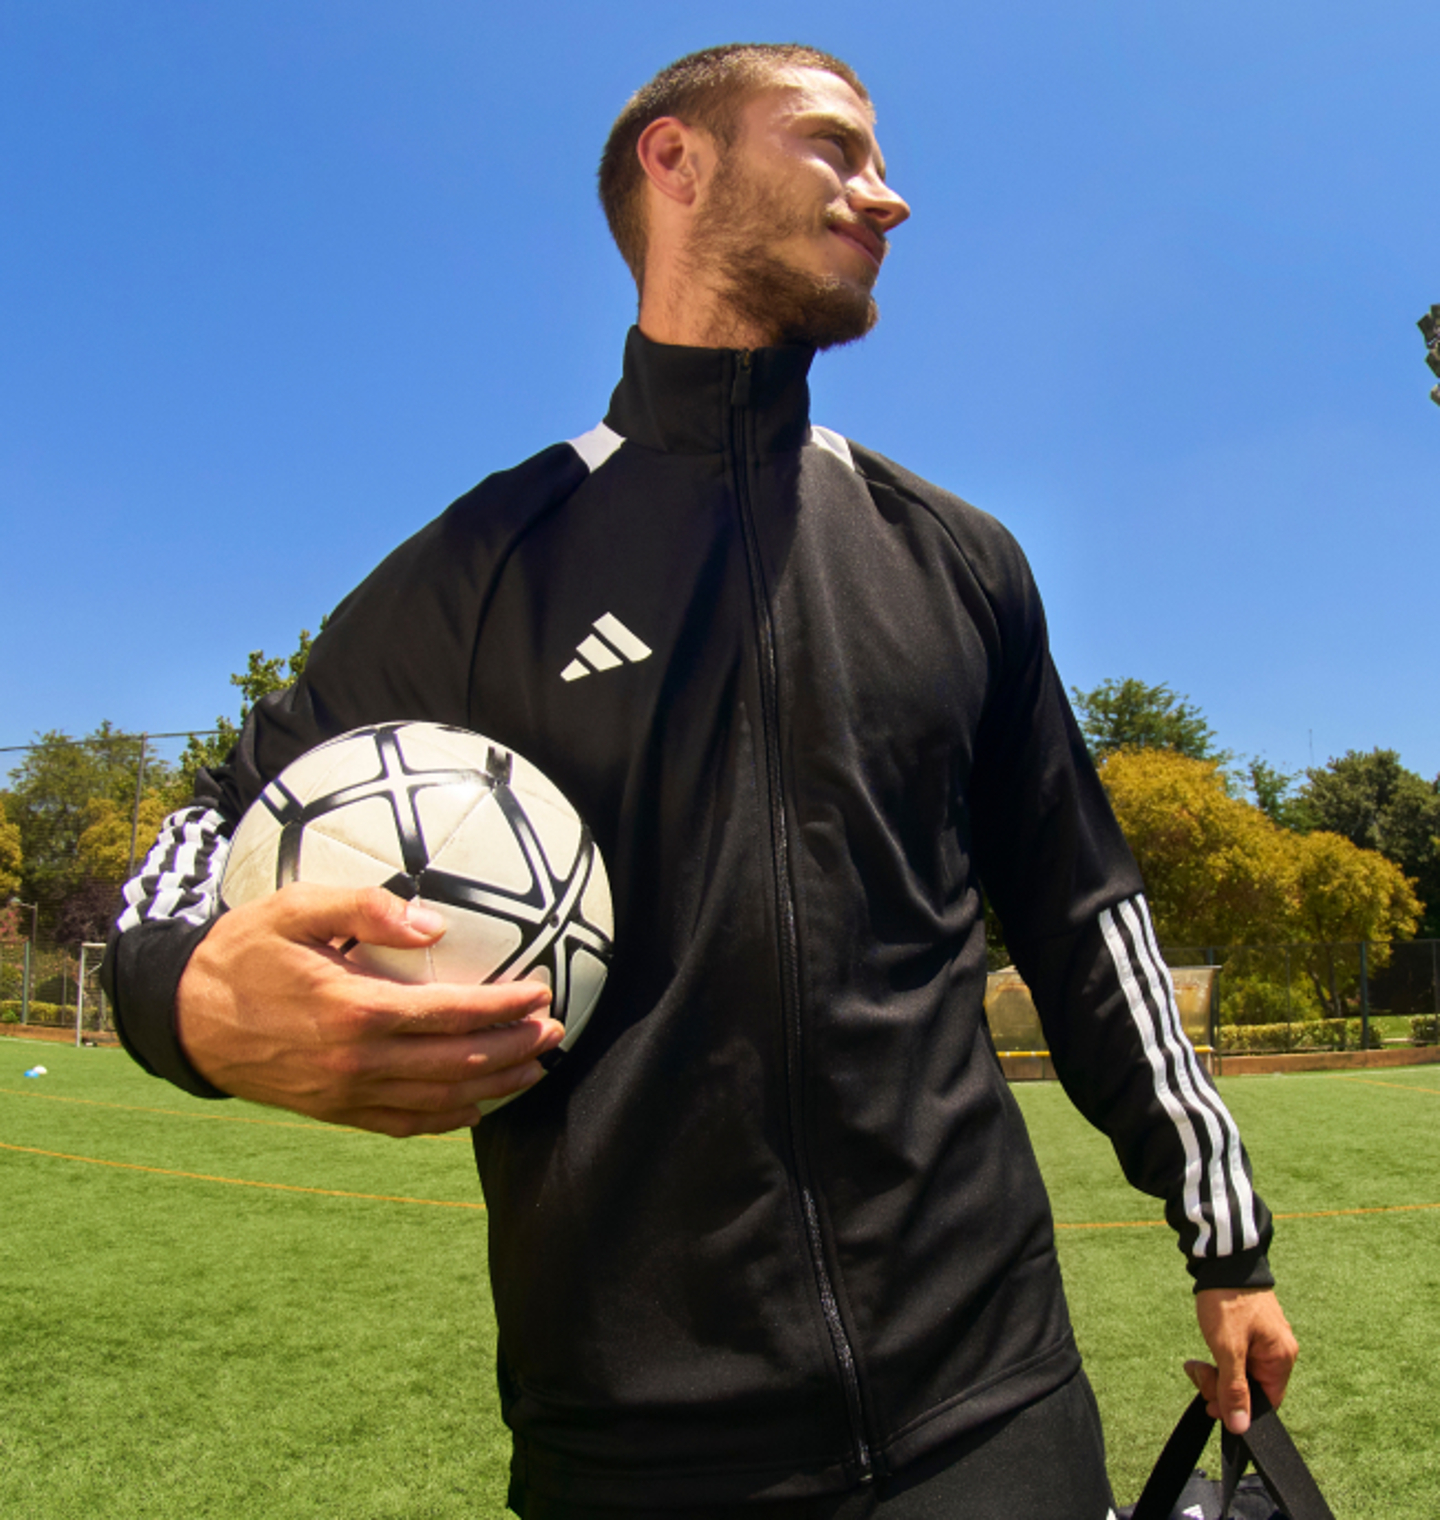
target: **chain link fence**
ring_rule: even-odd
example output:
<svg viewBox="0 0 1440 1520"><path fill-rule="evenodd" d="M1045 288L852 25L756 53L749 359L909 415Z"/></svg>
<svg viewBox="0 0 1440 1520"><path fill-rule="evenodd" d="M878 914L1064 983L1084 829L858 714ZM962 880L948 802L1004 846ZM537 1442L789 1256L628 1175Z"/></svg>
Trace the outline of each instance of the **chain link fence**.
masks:
<svg viewBox="0 0 1440 1520"><path fill-rule="evenodd" d="M99 971L104 945L94 941L71 946L32 946L29 941L0 941L0 1023L9 1033L32 1027L36 1032L58 1030L74 1031L78 1043L87 1039L109 1043L116 1038L112 1014L100 984Z"/></svg>
<svg viewBox="0 0 1440 1520"><path fill-rule="evenodd" d="M1193 1041L1229 1054L1440 1044L1440 940L1220 946L1162 945L1161 952L1185 994L1184 1023ZM0 1024L75 1029L80 1038L114 1038L113 1020L98 979L101 945L47 946L12 940L0 942ZM1002 1050L1038 1047L1043 1041L1033 1011L997 1042ZM1179 973L1189 968L1215 968L1219 974L1204 982L1208 1010L1192 1004L1199 995ZM1006 972L992 978L991 1017L998 1036L1002 1017L994 996L1009 986ZM1029 994L1018 984L1027 1008Z"/></svg>
<svg viewBox="0 0 1440 1520"><path fill-rule="evenodd" d="M1440 1045L1440 939L1403 942L1302 943L1228 946L1167 945L1160 951L1172 974L1182 1025L1197 1050L1222 1056L1370 1050ZM1008 967L990 972L985 1010L993 1041L1009 1075L1049 1076L1045 1036L1028 989L1016 971Z"/></svg>
<svg viewBox="0 0 1440 1520"><path fill-rule="evenodd" d="M1208 965L1220 967L1213 1043L1226 1054L1314 1050L1343 1050L1440 1043L1440 940L1210 946L1164 946L1161 951L1170 967Z"/></svg>

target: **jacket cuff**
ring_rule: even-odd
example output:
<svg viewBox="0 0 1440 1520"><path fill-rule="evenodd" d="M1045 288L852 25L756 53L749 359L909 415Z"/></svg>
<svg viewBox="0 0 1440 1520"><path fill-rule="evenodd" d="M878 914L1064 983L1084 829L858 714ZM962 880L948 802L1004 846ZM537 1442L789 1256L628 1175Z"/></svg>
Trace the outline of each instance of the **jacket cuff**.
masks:
<svg viewBox="0 0 1440 1520"><path fill-rule="evenodd" d="M230 1096L204 1078L191 1063L179 1039L175 1014L178 984L192 954L214 921L198 926L179 919L146 922L123 933L113 930L102 969L102 981L123 1047L147 1071L198 1097L219 1099Z"/></svg>
<svg viewBox="0 0 1440 1520"><path fill-rule="evenodd" d="M1238 1252L1226 1257L1187 1260L1187 1266L1194 1280L1194 1292L1212 1289L1267 1289L1275 1287L1275 1280L1268 1263L1266 1251L1258 1249Z"/></svg>

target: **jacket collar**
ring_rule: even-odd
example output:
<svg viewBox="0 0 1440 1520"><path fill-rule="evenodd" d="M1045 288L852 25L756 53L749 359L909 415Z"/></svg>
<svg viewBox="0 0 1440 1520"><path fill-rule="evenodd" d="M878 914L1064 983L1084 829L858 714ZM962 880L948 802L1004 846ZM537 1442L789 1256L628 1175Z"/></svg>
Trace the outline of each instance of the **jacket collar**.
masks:
<svg viewBox="0 0 1440 1520"><path fill-rule="evenodd" d="M604 423L627 440L657 451L684 454L709 454L723 451L734 444L737 407L749 410L753 419L752 447L761 455L797 450L809 434L809 396L807 375L815 351L807 347L779 347L747 351L685 347L657 343L632 326L626 339L623 378L614 392Z"/></svg>

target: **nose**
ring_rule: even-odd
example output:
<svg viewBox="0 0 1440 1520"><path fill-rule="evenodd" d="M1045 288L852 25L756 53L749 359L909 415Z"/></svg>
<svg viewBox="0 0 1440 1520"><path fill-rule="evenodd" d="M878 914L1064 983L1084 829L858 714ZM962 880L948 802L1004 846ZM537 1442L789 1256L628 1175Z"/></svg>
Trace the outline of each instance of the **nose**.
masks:
<svg viewBox="0 0 1440 1520"><path fill-rule="evenodd" d="M866 216L887 235L910 217L910 208L907 202L885 183L872 166L865 174L851 181L847 198L851 209Z"/></svg>

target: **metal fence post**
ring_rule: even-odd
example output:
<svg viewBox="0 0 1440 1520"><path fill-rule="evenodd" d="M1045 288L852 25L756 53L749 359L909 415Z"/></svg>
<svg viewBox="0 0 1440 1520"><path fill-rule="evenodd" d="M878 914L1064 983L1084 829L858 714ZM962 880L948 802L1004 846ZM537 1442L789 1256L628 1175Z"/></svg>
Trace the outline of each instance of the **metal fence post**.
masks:
<svg viewBox="0 0 1440 1520"><path fill-rule="evenodd" d="M1361 1051L1370 1049L1369 1032L1369 1018L1370 1014L1368 974L1368 942L1362 940L1359 945L1361 1016Z"/></svg>
<svg viewBox="0 0 1440 1520"><path fill-rule="evenodd" d="M86 945L82 942L80 953L80 961L77 979L77 999L75 1025L75 1045L77 1049L81 1047L82 1037L82 1026L84 1011Z"/></svg>
<svg viewBox="0 0 1440 1520"><path fill-rule="evenodd" d="M129 852L125 878L127 882L133 877L137 844L139 814L142 798L143 781L146 765L147 744L148 734L142 733L139 737L140 747L133 807Z"/></svg>
<svg viewBox="0 0 1440 1520"><path fill-rule="evenodd" d="M22 980L22 999L21 1020L22 1026L27 1025L30 1005L32 970L32 942L29 938L25 941Z"/></svg>
<svg viewBox="0 0 1440 1520"><path fill-rule="evenodd" d="M1210 997L1207 1018L1207 1042L1213 1051L1218 1050L1219 998L1219 978L1218 974L1211 980ZM1206 966L1214 966L1216 962L1216 952L1214 947L1204 947L1203 952Z"/></svg>

